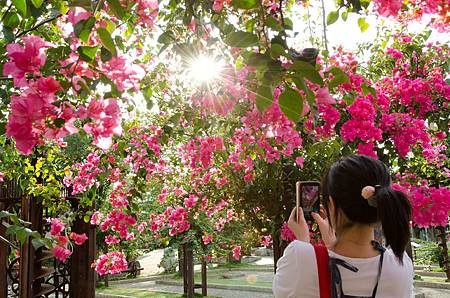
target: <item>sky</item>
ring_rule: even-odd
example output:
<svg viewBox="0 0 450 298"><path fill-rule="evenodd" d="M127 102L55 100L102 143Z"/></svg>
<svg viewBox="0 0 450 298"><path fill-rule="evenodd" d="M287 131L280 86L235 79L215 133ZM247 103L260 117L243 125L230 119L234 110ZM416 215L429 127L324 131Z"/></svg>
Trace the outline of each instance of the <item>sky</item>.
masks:
<svg viewBox="0 0 450 298"><path fill-rule="evenodd" d="M359 44L372 41L376 36L378 25L383 24L389 27L392 27L396 25L392 19L379 17L372 15L365 16L365 20L370 25L366 32L361 32L357 23L358 18L363 17L363 15L353 13L349 13L347 21L343 21L340 17L334 24L327 26L327 37L329 49L333 47L340 46L347 50L355 50ZM427 28L428 19L424 18L422 22L410 22L408 25L407 31L413 33L418 33L431 28ZM450 43L450 35L438 32L434 29L429 40L430 42L439 41L442 43ZM309 30L306 22L300 18L293 18L294 27L294 31L299 32L307 32L309 37ZM316 30L322 30L322 22L321 9L317 6L318 0L315 8L310 9L311 17L312 20L317 20L317 22L320 27L316 27ZM325 1L326 16L330 12L336 10L334 1ZM294 10L294 14L298 14L300 11L304 11L304 8L295 7ZM303 43L302 46L307 47L308 43ZM314 5L314 2L310 2Z"/></svg>

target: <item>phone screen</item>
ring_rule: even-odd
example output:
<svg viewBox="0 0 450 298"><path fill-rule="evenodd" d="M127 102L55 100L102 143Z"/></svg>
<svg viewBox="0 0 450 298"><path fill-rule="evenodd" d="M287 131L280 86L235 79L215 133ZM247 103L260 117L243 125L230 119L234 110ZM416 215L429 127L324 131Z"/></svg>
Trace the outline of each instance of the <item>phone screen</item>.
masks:
<svg viewBox="0 0 450 298"><path fill-rule="evenodd" d="M303 210L306 219L311 219L311 212L316 212L317 214L320 210L320 185L317 183L307 183L301 184L300 191L300 204Z"/></svg>

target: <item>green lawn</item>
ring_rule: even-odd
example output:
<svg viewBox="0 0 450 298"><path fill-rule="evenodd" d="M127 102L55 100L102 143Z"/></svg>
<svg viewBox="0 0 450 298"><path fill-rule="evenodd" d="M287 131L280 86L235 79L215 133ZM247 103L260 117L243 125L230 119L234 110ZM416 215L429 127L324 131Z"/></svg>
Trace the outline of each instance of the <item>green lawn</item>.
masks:
<svg viewBox="0 0 450 298"><path fill-rule="evenodd" d="M255 286L272 288L272 282L266 281L262 281L258 279L256 274L249 274L246 276L233 271L225 272L219 272L209 271L207 275L207 284L234 285L240 285ZM201 283L201 273L197 272L194 275L194 279L196 283ZM182 278L179 274L173 275L173 279L181 282Z"/></svg>
<svg viewBox="0 0 450 298"><path fill-rule="evenodd" d="M119 287L111 286L107 288L97 289L97 293L102 294L110 294L128 296L128 297L143 298L149 297L154 298L175 298L186 297L182 295L174 293L169 293L150 291L144 289L128 288L121 288ZM195 293L194 297L203 297L200 295ZM207 296L210 297L212 296Z"/></svg>

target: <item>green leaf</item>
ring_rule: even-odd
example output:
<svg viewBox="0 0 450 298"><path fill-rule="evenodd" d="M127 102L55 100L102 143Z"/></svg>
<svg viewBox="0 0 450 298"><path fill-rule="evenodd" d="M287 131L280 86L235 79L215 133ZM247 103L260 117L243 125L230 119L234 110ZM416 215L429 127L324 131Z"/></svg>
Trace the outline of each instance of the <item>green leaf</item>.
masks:
<svg viewBox="0 0 450 298"><path fill-rule="evenodd" d="M272 58L276 59L281 56L285 54L286 53L286 49L281 45L277 43L273 43L270 49L270 54Z"/></svg>
<svg viewBox="0 0 450 298"><path fill-rule="evenodd" d="M247 65L252 66L258 68L266 67L272 60L266 55L258 53L254 53L252 52L246 61Z"/></svg>
<svg viewBox="0 0 450 298"><path fill-rule="evenodd" d="M62 118L58 118L54 120L54 124L57 128L61 128L65 124L66 120Z"/></svg>
<svg viewBox="0 0 450 298"><path fill-rule="evenodd" d="M158 37L157 41L160 43L164 44L168 44L174 41L175 39L175 37L172 31L169 30L164 32Z"/></svg>
<svg viewBox="0 0 450 298"><path fill-rule="evenodd" d="M15 12L10 12L5 16L4 21L4 25L7 27L12 28L16 28L19 23L20 23L20 19L17 13Z"/></svg>
<svg viewBox="0 0 450 298"><path fill-rule="evenodd" d="M115 44L110 34L105 28L101 27L97 29L97 33L99 36L102 44L113 56L117 56L117 52L116 49Z"/></svg>
<svg viewBox="0 0 450 298"><path fill-rule="evenodd" d="M27 14L27 5L26 0L12 0L12 2L18 11L25 17Z"/></svg>
<svg viewBox="0 0 450 298"><path fill-rule="evenodd" d="M271 87L265 84L258 87L256 94L257 92L256 99L256 105L259 111L263 112L272 105L273 101L273 95Z"/></svg>
<svg viewBox="0 0 450 298"><path fill-rule="evenodd" d="M266 20L266 25L270 28L276 31L280 31L284 29L283 28L273 16L269 15Z"/></svg>
<svg viewBox="0 0 450 298"><path fill-rule="evenodd" d="M77 48L77 52L79 53L81 59L82 59L88 62L92 62L95 59L96 55L97 52L100 47L98 46L92 46L94 47L86 46L80 46Z"/></svg>
<svg viewBox="0 0 450 298"><path fill-rule="evenodd" d="M255 35L251 33L242 31L235 31L237 32L232 32L226 35L224 42L228 45L232 47L241 48L245 48L257 45L258 43L258 37Z"/></svg>
<svg viewBox="0 0 450 298"><path fill-rule="evenodd" d="M44 246L45 245L44 241L43 241L40 239L32 239L32 241L31 241L33 246L35 250L39 249L39 248Z"/></svg>
<svg viewBox="0 0 450 298"><path fill-rule="evenodd" d="M114 15L119 19L122 20L123 18L125 9L123 8L118 0L106 0L109 5L109 7Z"/></svg>
<svg viewBox="0 0 450 298"><path fill-rule="evenodd" d="M293 81L297 87L298 88L302 90L306 93L306 98L308 101L308 103L313 102L314 102L315 96L314 92L306 85L303 78L301 77L292 77Z"/></svg>
<svg viewBox="0 0 450 298"><path fill-rule="evenodd" d="M303 101L299 93L299 92L289 88L285 88L287 89L279 96L279 105L282 112L291 120L295 122L299 121L303 108Z"/></svg>
<svg viewBox="0 0 450 298"><path fill-rule="evenodd" d="M10 213L6 211L1 210L3 211L0 211L0 219L5 217L9 217L10 216L14 214L12 213Z"/></svg>
<svg viewBox="0 0 450 298"><path fill-rule="evenodd" d="M291 67L291 69L295 70L298 74L306 78L311 82L317 84L321 86L324 84L323 79L315 68L314 66L309 63L302 61L297 60L299 61L295 61Z"/></svg>
<svg viewBox="0 0 450 298"><path fill-rule="evenodd" d="M348 106L352 105L356 97L353 93L346 93L343 97L344 102L348 105L346 106Z"/></svg>
<svg viewBox="0 0 450 298"><path fill-rule="evenodd" d="M366 97L368 94L372 94L375 98L376 96L376 91L373 87L366 85L368 84L363 83L361 86L361 88L363 92L363 93Z"/></svg>
<svg viewBox="0 0 450 298"><path fill-rule="evenodd" d="M361 31L361 32L365 32L369 27L369 25L366 21L365 19L366 18L360 17L357 22L359 27Z"/></svg>
<svg viewBox="0 0 450 298"><path fill-rule="evenodd" d="M95 18L91 16L87 19L81 21L76 24L75 23L74 30L75 36L79 37L82 41L87 42L88 42L91 31L95 24L96 20Z"/></svg>
<svg viewBox="0 0 450 298"><path fill-rule="evenodd" d="M293 30L293 22L292 20L288 18L284 18L284 28L287 30Z"/></svg>
<svg viewBox="0 0 450 298"><path fill-rule="evenodd" d="M101 59L102 62L106 62L108 61L113 57L110 51L109 51L104 47L102 47L100 51L100 55Z"/></svg>
<svg viewBox="0 0 450 298"><path fill-rule="evenodd" d="M31 1L34 6L34 7L39 8L40 8L43 2L43 0L31 0Z"/></svg>
<svg viewBox="0 0 450 298"><path fill-rule="evenodd" d="M329 71L333 74L333 78L328 84L329 89L331 89L343 83L349 82L349 78L346 73L339 68L335 67L334 67Z"/></svg>
<svg viewBox="0 0 450 298"><path fill-rule="evenodd" d="M326 22L328 26L329 25L330 25L334 23L338 20L339 16L339 11L332 11L328 14Z"/></svg>
<svg viewBox="0 0 450 298"><path fill-rule="evenodd" d="M15 234L18 240L23 244L32 232L30 229L26 228L20 227L16 232Z"/></svg>
<svg viewBox="0 0 450 298"><path fill-rule="evenodd" d="M233 0L232 3L233 6L237 8L244 9L251 9L257 7L258 3L258 1L256 0Z"/></svg>
<svg viewBox="0 0 450 298"><path fill-rule="evenodd" d="M90 215L84 215L83 219L85 223L89 223L91 218Z"/></svg>
<svg viewBox="0 0 450 298"><path fill-rule="evenodd" d="M342 12L341 17L343 21L347 21L348 17L348 10L347 12L346 10Z"/></svg>

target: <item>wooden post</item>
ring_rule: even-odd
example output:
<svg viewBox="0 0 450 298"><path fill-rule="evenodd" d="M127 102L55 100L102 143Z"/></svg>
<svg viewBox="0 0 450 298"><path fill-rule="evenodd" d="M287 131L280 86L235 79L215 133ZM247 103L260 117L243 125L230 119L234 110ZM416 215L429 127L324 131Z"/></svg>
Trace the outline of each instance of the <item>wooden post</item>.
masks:
<svg viewBox="0 0 450 298"><path fill-rule="evenodd" d="M450 282L450 261L448 252L447 241L447 237L446 228L441 226L437 228L439 232L439 239L440 241L439 246L441 246L443 258L443 267L445 271L447 277L446 282Z"/></svg>
<svg viewBox="0 0 450 298"><path fill-rule="evenodd" d="M280 234L279 230L275 230L272 234L273 244L273 250L274 268L274 273L276 273L278 259L282 257L283 252L281 251Z"/></svg>
<svg viewBox="0 0 450 298"><path fill-rule="evenodd" d="M20 265L19 288L19 298L29 298L33 296L32 289L32 282L34 274L34 251L29 237L22 246L20 253ZM32 219L33 211L35 211L35 207L36 203L34 198L23 197L21 207L22 219L29 222L33 222ZM32 224L31 229L36 229Z"/></svg>
<svg viewBox="0 0 450 298"><path fill-rule="evenodd" d="M201 263L201 280L202 292L202 296L207 296L207 269L205 257L203 257Z"/></svg>
<svg viewBox="0 0 450 298"><path fill-rule="evenodd" d="M8 251L8 244L3 241L0 240L0 298L6 298L8 293L7 280L7 267ZM6 237L6 228L3 224L3 220L0 220L0 236L2 237ZM6 208L6 204L4 203L0 203L0 210L5 210Z"/></svg>
<svg viewBox="0 0 450 298"><path fill-rule="evenodd" d="M183 283L184 293L186 296L188 291L187 276L187 270L186 253L186 244L183 244L182 249L183 250L182 257L183 258L182 265L182 269Z"/></svg>
<svg viewBox="0 0 450 298"><path fill-rule="evenodd" d="M194 272L193 255L193 251L191 245L187 245L185 252L185 257L184 261L186 264L186 270L187 290L187 297L189 298L193 298L194 294Z"/></svg>
<svg viewBox="0 0 450 298"><path fill-rule="evenodd" d="M184 246L183 246L178 249L178 270L181 275L181 277L184 277L184 253L183 255Z"/></svg>
<svg viewBox="0 0 450 298"><path fill-rule="evenodd" d="M70 278L71 298L95 298L95 272L91 265L95 259L95 253L96 237L95 228L89 223L84 222L83 218L79 218L73 222L73 231L79 234L85 233L89 239L81 246L75 245L71 259L71 276Z"/></svg>

